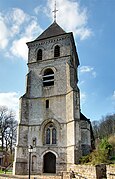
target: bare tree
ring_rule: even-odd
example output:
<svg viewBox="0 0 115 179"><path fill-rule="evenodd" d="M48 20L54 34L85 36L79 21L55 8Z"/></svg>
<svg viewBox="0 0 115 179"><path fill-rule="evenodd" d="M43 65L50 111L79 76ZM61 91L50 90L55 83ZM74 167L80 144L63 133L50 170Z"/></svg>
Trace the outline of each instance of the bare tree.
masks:
<svg viewBox="0 0 115 179"><path fill-rule="evenodd" d="M110 135L115 135L115 114L111 115L108 115L104 117L101 117L103 118L99 121L94 121L92 122L94 135L96 139L97 138L102 139L102 138L112 136Z"/></svg>
<svg viewBox="0 0 115 179"><path fill-rule="evenodd" d="M10 121L9 127L10 125L8 132L9 132L8 145L10 149L11 155L12 153L12 151L15 145L16 141L17 134L16 136L17 132L17 121L13 118L11 118Z"/></svg>
<svg viewBox="0 0 115 179"><path fill-rule="evenodd" d="M99 121L92 121L93 131L95 140L97 138L99 138Z"/></svg>
<svg viewBox="0 0 115 179"><path fill-rule="evenodd" d="M16 133L17 121L15 119L15 115L13 111L8 109L6 106L0 106L0 128L1 138L0 136L1 142L1 147L3 151L5 149L6 151L10 149L11 154L12 152L13 145L16 141Z"/></svg>

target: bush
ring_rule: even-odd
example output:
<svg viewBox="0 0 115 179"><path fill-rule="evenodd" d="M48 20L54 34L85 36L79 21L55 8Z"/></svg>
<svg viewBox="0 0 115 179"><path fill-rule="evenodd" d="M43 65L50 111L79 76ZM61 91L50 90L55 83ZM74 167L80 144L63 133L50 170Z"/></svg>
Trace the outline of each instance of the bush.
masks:
<svg viewBox="0 0 115 179"><path fill-rule="evenodd" d="M89 159L90 155L86 155L88 156L84 156L80 158L80 163L82 164L90 162L89 161Z"/></svg>
<svg viewBox="0 0 115 179"><path fill-rule="evenodd" d="M106 163L108 164L110 163L109 156L110 152L112 149L112 147L107 140L108 139L102 139L100 142L99 146L98 146L97 150L95 150L90 154L86 156L84 156L80 159L80 163L82 164L87 163L93 164L94 165L102 163Z"/></svg>
<svg viewBox="0 0 115 179"><path fill-rule="evenodd" d="M108 139L108 140L112 147L111 154L110 152L111 156L115 156L115 136L110 136Z"/></svg>

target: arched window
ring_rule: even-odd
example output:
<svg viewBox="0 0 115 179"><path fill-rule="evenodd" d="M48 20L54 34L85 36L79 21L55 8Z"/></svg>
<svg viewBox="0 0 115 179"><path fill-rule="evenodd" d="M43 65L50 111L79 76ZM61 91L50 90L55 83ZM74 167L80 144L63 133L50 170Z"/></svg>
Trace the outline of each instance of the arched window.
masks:
<svg viewBox="0 0 115 179"><path fill-rule="evenodd" d="M50 128L47 128L46 133L46 144L50 144Z"/></svg>
<svg viewBox="0 0 115 179"><path fill-rule="evenodd" d="M50 123L46 126L45 131L45 144L48 144L53 145L51 144L56 144L57 132L55 127L53 123Z"/></svg>
<svg viewBox="0 0 115 179"><path fill-rule="evenodd" d="M40 48L37 53L37 61L42 60L42 50Z"/></svg>
<svg viewBox="0 0 115 179"><path fill-rule="evenodd" d="M56 144L56 129L54 127L52 130L52 144Z"/></svg>
<svg viewBox="0 0 115 179"><path fill-rule="evenodd" d="M54 85L54 73L52 69L47 69L44 71L43 80L43 86L50 86Z"/></svg>
<svg viewBox="0 0 115 179"><path fill-rule="evenodd" d="M60 55L60 48L57 44L54 49L54 57L59 57Z"/></svg>

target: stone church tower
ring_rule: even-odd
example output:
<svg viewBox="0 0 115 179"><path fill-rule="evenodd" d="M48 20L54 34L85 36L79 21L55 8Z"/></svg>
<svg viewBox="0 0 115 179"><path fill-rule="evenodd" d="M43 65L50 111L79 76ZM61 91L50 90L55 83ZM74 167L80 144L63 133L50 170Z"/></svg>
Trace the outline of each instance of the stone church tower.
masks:
<svg viewBox="0 0 115 179"><path fill-rule="evenodd" d="M78 81L77 68L79 64L79 61L73 36L73 33L67 33L54 21L40 36L33 41L26 43L29 49L28 58L28 68L27 81L26 92L20 99L20 116L18 128L18 132L17 143L15 153L15 157L13 169L14 174L28 174L28 148L30 145L33 146L33 151L31 157L32 164L31 173L35 174L44 173L57 173L61 171L68 171L71 164L77 164L82 154L83 154L82 147L89 152L91 145L91 141L90 122L84 119L80 119L81 114L80 111L80 94L79 89L77 85ZM86 139L81 141L81 139L84 134ZM85 123L85 129L80 125Z"/></svg>

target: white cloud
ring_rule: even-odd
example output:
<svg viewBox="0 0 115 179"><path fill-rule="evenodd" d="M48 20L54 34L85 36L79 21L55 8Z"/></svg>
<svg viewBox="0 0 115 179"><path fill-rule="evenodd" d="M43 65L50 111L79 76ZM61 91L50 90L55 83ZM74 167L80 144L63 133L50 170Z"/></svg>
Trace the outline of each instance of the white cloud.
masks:
<svg viewBox="0 0 115 179"><path fill-rule="evenodd" d="M9 15L8 19L10 23L11 19L12 19L11 33L11 37L12 36L20 32L20 26L28 19L28 15L24 13L24 11L20 9L16 8L13 8Z"/></svg>
<svg viewBox="0 0 115 179"><path fill-rule="evenodd" d="M16 119L18 119L18 115L19 111L18 113L19 109L19 93L13 92L9 92L5 93L0 93L0 106L6 106L10 109L14 111L15 111L16 115Z"/></svg>
<svg viewBox="0 0 115 179"><path fill-rule="evenodd" d="M10 49L10 52L15 56L21 57L23 59L27 60L28 56L28 49L26 43L27 42L32 40L35 35L36 34L38 33L39 34L42 30L35 20L33 20L27 27L25 30L24 34L23 32L22 38L21 36L20 38L13 41L12 46Z"/></svg>
<svg viewBox="0 0 115 179"><path fill-rule="evenodd" d="M23 59L27 60L28 50L26 44L26 43L28 40L28 38L24 37L21 38L17 40L14 40L12 44L12 47L10 49L11 54L15 56L20 57Z"/></svg>
<svg viewBox="0 0 115 179"><path fill-rule="evenodd" d="M84 80L80 80L79 82L79 86L83 85L85 82Z"/></svg>
<svg viewBox="0 0 115 179"><path fill-rule="evenodd" d="M79 38L82 40L84 40L91 36L92 33L91 30L87 29L89 28L82 27L77 29L76 30L76 37L77 35L81 37Z"/></svg>
<svg viewBox="0 0 115 179"><path fill-rule="evenodd" d="M84 66L80 67L80 72L83 73L91 72L93 69L93 67L87 66Z"/></svg>
<svg viewBox="0 0 115 179"><path fill-rule="evenodd" d="M6 93L0 93L0 105L3 106L7 106L9 108L16 110L18 107L19 94L15 92L10 92Z"/></svg>
<svg viewBox="0 0 115 179"><path fill-rule="evenodd" d="M4 24L4 20L1 15L0 13L0 48L3 49L7 46L8 42L8 35L9 35L7 27L5 23Z"/></svg>
<svg viewBox="0 0 115 179"><path fill-rule="evenodd" d="M112 99L115 100L115 89L112 96Z"/></svg>
<svg viewBox="0 0 115 179"><path fill-rule="evenodd" d="M87 97L85 92L80 92L80 102L82 106L85 102Z"/></svg>
<svg viewBox="0 0 115 179"><path fill-rule="evenodd" d="M26 45L26 42L30 41L36 38L42 31L41 27L40 26L37 21L37 19L35 16L31 16L25 13L22 9L14 8L5 13L0 14L0 39L1 43L0 44L0 48L6 50L6 53L7 57L11 57L12 55L18 57L20 57L25 60L26 59L27 61L28 49ZM8 42L10 42L10 47L6 48L8 46Z"/></svg>
<svg viewBox="0 0 115 179"><path fill-rule="evenodd" d="M37 16L40 12L41 14L41 12L43 8L42 6L37 6L34 10L34 11Z"/></svg>
<svg viewBox="0 0 115 179"><path fill-rule="evenodd" d="M33 37L37 38L36 37L36 33L37 35L40 34L42 31L42 29L39 25L36 20L32 20L28 26L27 26L25 30L25 34L28 38L32 40Z"/></svg>
<svg viewBox="0 0 115 179"><path fill-rule="evenodd" d="M96 75L96 72L95 72L93 67L89 66L81 66L79 72L82 74L87 73L91 73L91 74L95 79Z"/></svg>
<svg viewBox="0 0 115 179"><path fill-rule="evenodd" d="M15 24L20 25L25 22L26 17L27 19L27 14L24 13L24 11L18 8L13 8L11 14L12 19Z"/></svg>
<svg viewBox="0 0 115 179"><path fill-rule="evenodd" d="M26 44L26 42L30 41L34 39L42 32L42 28L40 26L36 17L35 16L31 16L23 11L22 9L16 8L12 8L11 10L3 13L0 13L0 41L1 41L0 45L0 49L2 49L6 50L6 54L4 53L7 57L11 57L12 55L17 57L21 57L22 59L27 60L28 50ZM86 8L81 8L79 3L73 0L59 0L61 1L57 1L57 10L58 8L57 17L57 21L64 29L65 30L69 31L73 31L75 35L81 39L81 40L85 39L91 35L91 30L87 28L87 21L88 19L87 12ZM43 11L48 15L50 19L54 17L53 16L52 10L54 9L54 1L52 0L47 0L47 11L45 11L43 6L41 9L41 5L35 8L34 11L37 15L39 12L43 13ZM10 43L10 47L8 46Z"/></svg>
<svg viewBox="0 0 115 179"><path fill-rule="evenodd" d="M73 0L59 0L61 1L57 1L57 10L58 8L57 17L57 21L66 31L70 31L74 32L74 36L75 34L78 38L79 36L82 41L90 36L91 36L92 32L87 26L88 15L87 14L87 9L85 8L81 8L79 3ZM53 16L52 9L54 9L54 0L48 0L47 6L48 8L46 12L49 17L53 19Z"/></svg>
<svg viewBox="0 0 115 179"><path fill-rule="evenodd" d="M95 79L97 75L97 74L94 70L92 73L92 75Z"/></svg>
<svg viewBox="0 0 115 179"><path fill-rule="evenodd" d="M27 20L27 16L21 9L15 8L14 8L10 11L5 12L7 13L0 13L0 43L1 41L0 46L1 49L5 49L7 47L9 40L11 40L14 36L20 32L20 27L24 22L26 18Z"/></svg>

